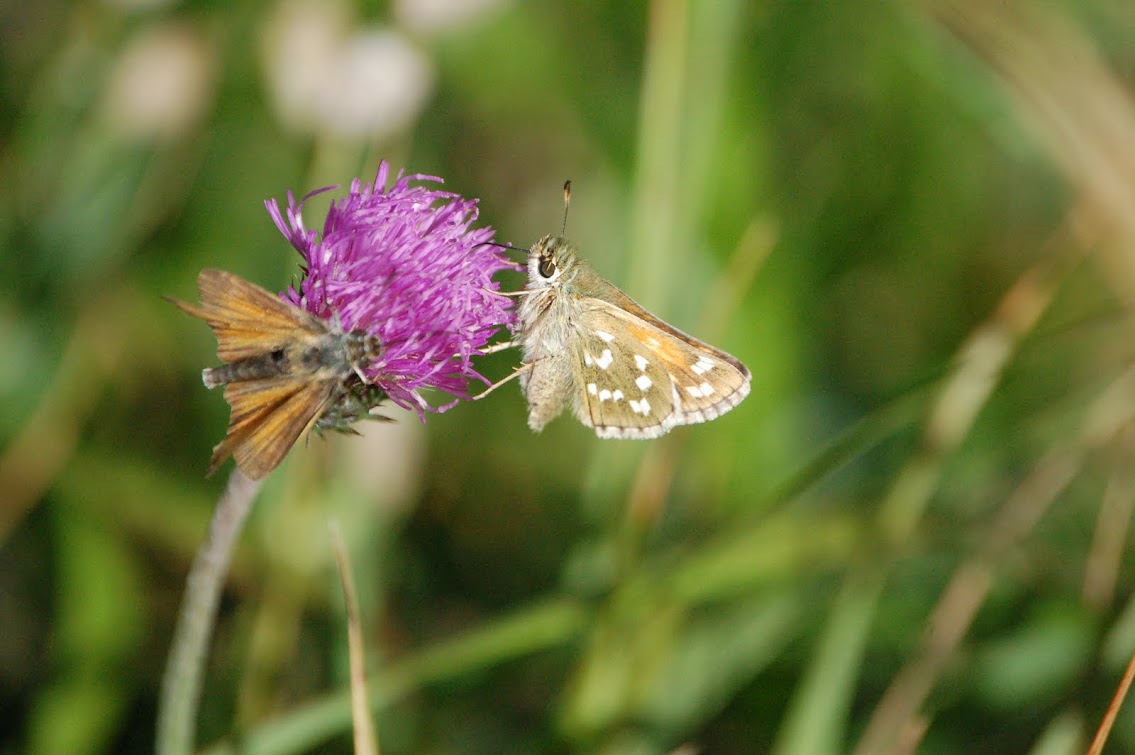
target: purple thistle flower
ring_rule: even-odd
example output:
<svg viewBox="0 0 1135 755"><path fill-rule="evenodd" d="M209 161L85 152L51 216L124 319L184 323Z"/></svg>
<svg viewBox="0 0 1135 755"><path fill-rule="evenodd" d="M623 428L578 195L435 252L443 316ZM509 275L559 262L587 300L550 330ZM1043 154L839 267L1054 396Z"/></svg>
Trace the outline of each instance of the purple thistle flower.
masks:
<svg viewBox="0 0 1135 755"><path fill-rule="evenodd" d="M383 161L372 186L354 179L348 195L331 204L321 237L305 228L300 214L305 200L329 188L310 193L297 203L289 191L286 221L275 199L264 203L278 228L304 258L305 278L282 297L319 317L336 321L343 332L362 331L377 337L382 345L381 354L361 370L368 381L398 405L416 410L424 420L424 411L442 412L457 404L456 400L440 406L429 405L419 390L432 387L464 399L469 378L489 382L473 367L472 360L502 326L515 326L512 300L500 294L492 275L503 269L519 269L496 248L485 243L494 237L492 228L469 229L478 216L476 202L411 181L442 183L439 177L399 174L392 188L385 189L390 167ZM356 412L348 407L340 416L350 421ZM342 424L333 413L331 425Z"/></svg>

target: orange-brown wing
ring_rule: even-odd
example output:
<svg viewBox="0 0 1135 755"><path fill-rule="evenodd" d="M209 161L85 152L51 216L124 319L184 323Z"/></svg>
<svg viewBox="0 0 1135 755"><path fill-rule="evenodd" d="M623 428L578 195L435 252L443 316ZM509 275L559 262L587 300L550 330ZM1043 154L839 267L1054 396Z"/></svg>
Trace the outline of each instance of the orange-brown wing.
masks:
<svg viewBox="0 0 1135 755"><path fill-rule="evenodd" d="M231 383L226 386L224 395L232 410L226 437L215 447L207 474L212 475L230 454L244 473L253 480L262 478L278 465L298 439L310 429L326 409L333 390L332 381L298 381L290 379L266 379Z"/></svg>
<svg viewBox="0 0 1135 755"><path fill-rule="evenodd" d="M581 324L588 332L583 333L582 342L592 344L591 361L602 368L600 359L609 355L608 369L596 370L587 364L587 354L583 355L582 373L593 377L578 387L580 407L601 437L638 438L657 437L675 426L710 421L736 406L749 394L751 377L749 370L736 358L670 326L636 305L628 298L622 307L597 299L589 299ZM604 372L621 375L618 386L611 384ZM610 399L604 400L604 387L611 391ZM619 401L614 400L616 389L620 390ZM597 392L591 392L591 384L596 384Z"/></svg>
<svg viewBox="0 0 1135 755"><path fill-rule="evenodd" d="M651 353L665 365L673 380L675 412L672 418L673 424L694 424L715 419L738 405L750 393L751 373L739 360L723 351L686 335L686 340L662 337L656 345L651 337L660 331L664 336L674 329L660 330L651 322L639 319L628 324L628 329L646 342Z"/></svg>
<svg viewBox="0 0 1135 755"><path fill-rule="evenodd" d="M319 335L328 331L324 321L297 307L282 300L276 295L232 273L216 269L205 269L197 276L201 303L197 305L167 297L173 303L187 313L206 321L214 332L218 342L218 356L225 363L275 350L294 340L302 334Z"/></svg>

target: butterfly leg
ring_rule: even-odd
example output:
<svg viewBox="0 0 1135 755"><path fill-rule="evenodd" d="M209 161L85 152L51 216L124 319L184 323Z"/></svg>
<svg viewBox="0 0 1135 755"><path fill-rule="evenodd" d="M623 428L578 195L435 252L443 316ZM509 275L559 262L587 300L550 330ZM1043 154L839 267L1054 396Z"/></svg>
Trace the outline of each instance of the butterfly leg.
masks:
<svg viewBox="0 0 1135 755"><path fill-rule="evenodd" d="M517 345L514 341L510 340L487 346L481 350L481 354L484 355L492 354L513 347Z"/></svg>
<svg viewBox="0 0 1135 755"><path fill-rule="evenodd" d="M491 294L507 297L519 297L528 295L532 293L532 290L524 289L516 291L502 291L485 288L481 289Z"/></svg>
<svg viewBox="0 0 1135 755"><path fill-rule="evenodd" d="M532 369L534 363L523 364L512 373L501 380L494 383L477 395L473 397L473 400L480 400L503 385L524 374Z"/></svg>

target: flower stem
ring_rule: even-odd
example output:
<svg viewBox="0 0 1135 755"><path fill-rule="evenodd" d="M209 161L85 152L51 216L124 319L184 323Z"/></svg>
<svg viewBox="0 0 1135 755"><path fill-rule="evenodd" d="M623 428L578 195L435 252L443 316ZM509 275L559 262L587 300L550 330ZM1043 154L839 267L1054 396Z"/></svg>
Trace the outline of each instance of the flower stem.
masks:
<svg viewBox="0 0 1135 755"><path fill-rule="evenodd" d="M174 632L161 691L157 727L156 752L160 755L188 755L193 751L196 720L208 647L215 621L219 599L234 548L260 486L235 468L215 509L206 539L197 553L189 573L177 625Z"/></svg>

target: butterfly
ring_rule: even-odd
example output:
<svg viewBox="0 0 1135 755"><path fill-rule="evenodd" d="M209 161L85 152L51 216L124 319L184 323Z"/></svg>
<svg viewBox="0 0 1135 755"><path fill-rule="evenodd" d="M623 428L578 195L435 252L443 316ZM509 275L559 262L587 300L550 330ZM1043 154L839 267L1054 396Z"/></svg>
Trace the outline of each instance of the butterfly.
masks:
<svg viewBox="0 0 1135 755"><path fill-rule="evenodd" d="M529 426L537 432L570 405L576 417L601 438L645 439L659 437L676 426L710 421L736 407L750 392L751 373L738 359L663 322L594 271L562 236L547 235L528 250L528 282L518 309L519 328L517 340L523 351L523 364L517 373L529 407ZM569 196L570 184L565 186L565 197Z"/></svg>
<svg viewBox="0 0 1135 755"><path fill-rule="evenodd" d="M224 366L203 369L202 378L207 389L224 385L224 397L232 409L226 437L214 448L206 475L212 475L231 454L246 476L260 480L277 466L300 437L317 425L345 423L367 412L368 385L362 370L382 352L378 338L363 331L343 332L334 321L325 320L230 272L207 268L197 276L201 305L165 297L188 314L206 321L218 340L218 355Z"/></svg>

